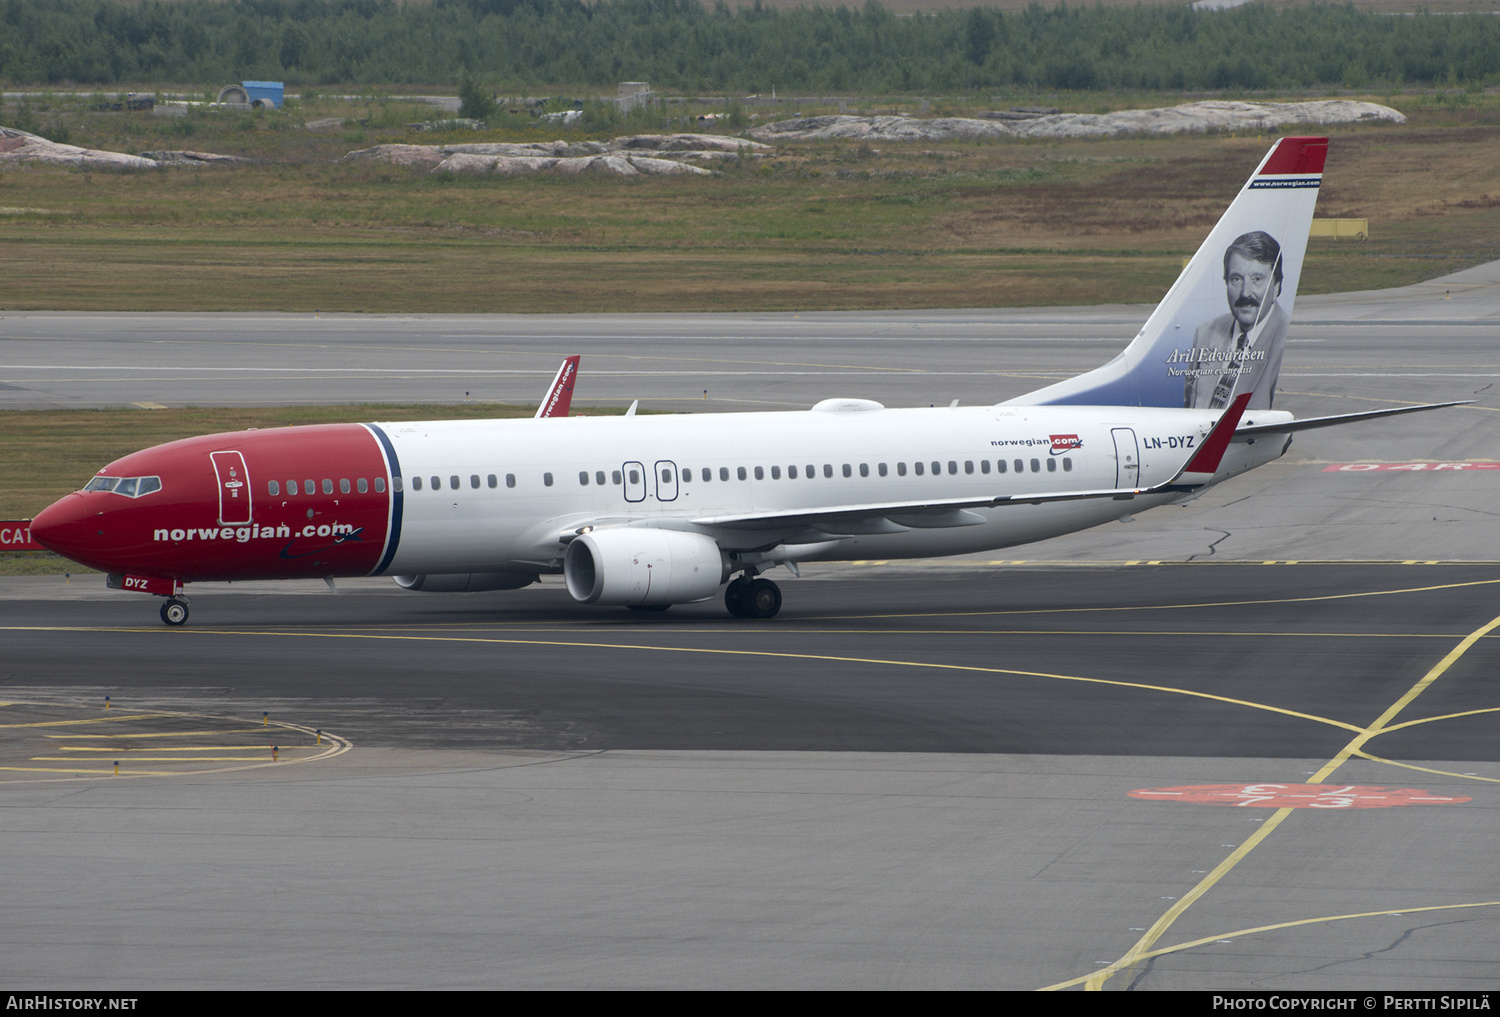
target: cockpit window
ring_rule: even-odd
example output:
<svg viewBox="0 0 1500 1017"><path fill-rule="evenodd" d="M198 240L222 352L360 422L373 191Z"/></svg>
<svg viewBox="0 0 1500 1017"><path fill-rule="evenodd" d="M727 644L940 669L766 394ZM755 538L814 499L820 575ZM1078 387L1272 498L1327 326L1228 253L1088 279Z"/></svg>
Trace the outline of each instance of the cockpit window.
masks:
<svg viewBox="0 0 1500 1017"><path fill-rule="evenodd" d="M96 491L111 492L128 497L137 498L161 490L162 485L159 477L141 477L129 478L107 477L95 477L85 486L84 491Z"/></svg>

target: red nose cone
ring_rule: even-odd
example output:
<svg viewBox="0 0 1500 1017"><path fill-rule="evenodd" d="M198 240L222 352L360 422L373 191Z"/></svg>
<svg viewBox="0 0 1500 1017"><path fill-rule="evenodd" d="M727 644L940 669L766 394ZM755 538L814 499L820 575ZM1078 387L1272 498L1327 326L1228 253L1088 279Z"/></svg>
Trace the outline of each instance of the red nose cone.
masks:
<svg viewBox="0 0 1500 1017"><path fill-rule="evenodd" d="M87 501L82 495L74 493L67 496L45 509L32 520L30 531L34 540L59 554L76 559L90 544L90 537L98 537L90 527L91 515Z"/></svg>

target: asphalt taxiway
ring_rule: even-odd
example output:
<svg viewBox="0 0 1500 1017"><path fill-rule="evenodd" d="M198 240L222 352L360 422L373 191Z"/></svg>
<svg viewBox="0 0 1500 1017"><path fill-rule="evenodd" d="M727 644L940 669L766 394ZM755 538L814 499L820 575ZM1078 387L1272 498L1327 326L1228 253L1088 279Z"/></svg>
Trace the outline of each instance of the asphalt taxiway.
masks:
<svg viewBox="0 0 1500 1017"><path fill-rule="evenodd" d="M1494 989L1500 981L1500 864L1492 850L1500 775L1495 685L1500 593L1494 499L1499 274L1491 268L1402 291L1299 300L1279 401L1302 416L1445 398L1478 398L1477 406L1304 435L1284 460L1219 487L1195 503L1039 545L951 561L807 566L772 623L733 621L714 603L648 617L576 607L556 584L509 593L439 597L372 582L204 587L187 630L163 629L149 600L52 578L0 580L0 858L0 981L45 987L825 987ZM1035 312L611 319L595 336L561 338L581 319L467 319L471 363L548 332L527 389L543 387L562 352L585 354L577 401L589 403L595 385L664 395L703 376L607 374L626 355L679 364L706 351L744 365L741 403L805 405L826 394L869 395L899 405L1017 391L1108 359L1140 324L1140 308ZM59 371L42 398L44 354L130 364L167 316L34 316L0 319L8 403L182 402L173 372L117 401ZM175 361L196 343L210 400L235 401L207 367L243 365L248 341L292 348L329 334L289 319L225 316L183 322ZM432 364L405 320L360 320L360 345L326 345L306 363ZM389 381L353 373L339 399L387 399ZM794 349L798 363L858 366L840 385L827 372L784 373ZM871 326L895 338L861 343Z"/></svg>

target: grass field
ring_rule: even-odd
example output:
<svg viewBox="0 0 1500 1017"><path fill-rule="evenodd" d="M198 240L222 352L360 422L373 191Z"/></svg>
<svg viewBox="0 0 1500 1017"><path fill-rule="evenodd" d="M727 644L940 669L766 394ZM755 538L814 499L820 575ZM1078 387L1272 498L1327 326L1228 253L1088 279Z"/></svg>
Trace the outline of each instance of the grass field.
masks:
<svg viewBox="0 0 1500 1017"><path fill-rule="evenodd" d="M419 108L374 96L355 104L323 99L283 116L199 117L189 137L161 118L89 113L58 102L29 114L79 144L130 151L182 146L252 155L257 165L116 174L37 166L0 171L0 241L7 254L0 309L549 312L990 306L1152 301L1160 296L1270 141L1225 135L1083 141L789 144L764 159L735 160L713 178L445 178L389 166L335 163L346 150L385 141L433 141L400 125L425 113ZM1304 293L1410 283L1500 256L1500 95L1460 93L1378 96L1409 115L1409 124L1335 128L1319 215L1369 217L1372 239L1366 243L1315 241L1304 277ZM1183 96L1011 96L1011 104L1051 103L1077 109L1161 105ZM532 128L525 117L463 140L540 139L560 134L559 128ZM320 131L298 127L333 110L350 114L349 126ZM935 100L933 112L963 113L994 102Z"/></svg>

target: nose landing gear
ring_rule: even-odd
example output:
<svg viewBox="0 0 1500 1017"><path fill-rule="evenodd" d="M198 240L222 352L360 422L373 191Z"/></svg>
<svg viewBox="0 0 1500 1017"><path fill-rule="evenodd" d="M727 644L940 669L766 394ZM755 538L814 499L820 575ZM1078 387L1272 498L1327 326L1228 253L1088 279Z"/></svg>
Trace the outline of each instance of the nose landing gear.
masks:
<svg viewBox="0 0 1500 1017"><path fill-rule="evenodd" d="M776 583L766 579L742 576L730 582L725 592L725 604L730 614L735 617L766 619L774 617L779 611L782 604L782 595Z"/></svg>
<svg viewBox="0 0 1500 1017"><path fill-rule="evenodd" d="M167 626L180 627L188 621L190 602L186 597L174 596L167 599L162 605L160 611L160 617Z"/></svg>

